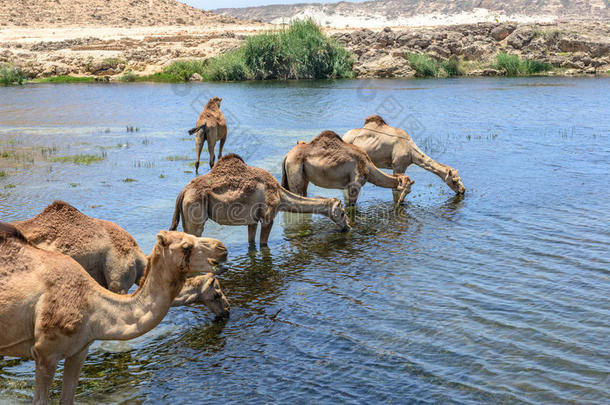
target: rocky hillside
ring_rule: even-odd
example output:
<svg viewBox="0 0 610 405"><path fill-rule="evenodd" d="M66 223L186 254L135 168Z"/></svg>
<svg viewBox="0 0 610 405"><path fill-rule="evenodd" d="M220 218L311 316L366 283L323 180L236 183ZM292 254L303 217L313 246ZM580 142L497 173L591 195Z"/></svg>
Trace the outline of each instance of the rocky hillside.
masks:
<svg viewBox="0 0 610 405"><path fill-rule="evenodd" d="M225 16L221 16L192 7L186 5L175 0L0 0L0 29L4 26L44 27L53 26L145 26L180 25L197 25L215 23L231 23L235 19Z"/></svg>
<svg viewBox="0 0 610 405"><path fill-rule="evenodd" d="M448 25L459 23L494 22L510 20L520 22L537 22L567 19L610 19L610 0L431 0L377 0L361 2L344 2L329 4L274 5L258 7L216 9L217 13L242 19L258 20L262 22L283 23L293 18L314 17L321 25L340 27L351 26L349 27L400 26Z"/></svg>

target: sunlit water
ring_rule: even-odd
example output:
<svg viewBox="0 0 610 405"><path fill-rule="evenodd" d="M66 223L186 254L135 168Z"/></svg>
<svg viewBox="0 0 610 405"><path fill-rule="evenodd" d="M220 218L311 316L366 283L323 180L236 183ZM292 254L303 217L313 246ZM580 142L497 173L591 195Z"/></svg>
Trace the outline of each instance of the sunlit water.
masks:
<svg viewBox="0 0 610 405"><path fill-rule="evenodd" d="M309 140L326 128L341 133L362 125L365 116L378 112L390 123L405 128L431 156L458 169L468 191L462 199L455 196L437 177L414 166L406 172L417 182L403 207L393 208L390 191L367 185L360 196L351 233L340 234L326 217L279 215L266 250L248 251L246 227L222 227L208 221L204 234L220 239L229 247L231 269L220 281L233 306L227 323L214 323L208 309L198 306L172 309L161 324L145 336L129 342L98 342L92 346L80 382L76 401L84 403L337 403L610 403L610 226L610 79L529 79L410 80L319 82L312 83L32 85L0 89L0 220L9 221L31 217L57 198L68 201L89 215L116 222L133 234L146 252L151 250L156 232L169 227L176 195L193 176L194 140L186 135L208 97L221 95L229 129L226 151L241 154L249 164L265 168L279 178L282 156L300 140ZM0 359L0 403L30 402L34 383L34 363L28 360ZM105 155L105 160L87 165L53 162L53 158L82 153ZM310 188L310 195L342 197L341 191ZM61 370L53 387L53 398L59 398ZM207 170L207 153L203 151L203 168Z"/></svg>

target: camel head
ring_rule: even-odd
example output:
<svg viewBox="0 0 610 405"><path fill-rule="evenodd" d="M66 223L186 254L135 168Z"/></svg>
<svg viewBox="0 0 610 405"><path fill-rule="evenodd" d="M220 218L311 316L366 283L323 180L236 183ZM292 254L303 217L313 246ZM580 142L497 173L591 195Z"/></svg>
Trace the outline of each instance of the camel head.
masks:
<svg viewBox="0 0 610 405"><path fill-rule="evenodd" d="M220 103L221 105L222 98L218 97L214 97L210 99L207 104L206 107L210 107L215 106L216 109L220 108Z"/></svg>
<svg viewBox="0 0 610 405"><path fill-rule="evenodd" d="M211 274L206 274L201 277L202 286L200 290L199 301L204 303L214 314L218 319L227 318L230 312L230 305L228 300L222 290L219 281Z"/></svg>
<svg viewBox="0 0 610 405"><path fill-rule="evenodd" d="M345 213L345 211L341 201L335 198L331 198L331 212L330 219L334 222L341 228L341 232L345 232L349 231L350 227L349 219Z"/></svg>
<svg viewBox="0 0 610 405"><path fill-rule="evenodd" d="M401 174L394 175L398 178L399 183L396 189L400 192L400 195L397 204L402 204L407 194L411 193L411 187L415 182L405 175Z"/></svg>
<svg viewBox="0 0 610 405"><path fill-rule="evenodd" d="M219 274L222 270L221 263L226 261L228 255L227 250L223 243L218 240L212 238L198 237L181 232L173 231L162 231L158 233L155 247L153 251L161 252L165 259L176 266L182 273L203 272L214 272L215 268L220 268L214 273Z"/></svg>
<svg viewBox="0 0 610 405"><path fill-rule="evenodd" d="M455 192L459 194L463 194L465 192L465 188L462 182L457 170L450 168L448 171L446 176L444 180L447 185Z"/></svg>

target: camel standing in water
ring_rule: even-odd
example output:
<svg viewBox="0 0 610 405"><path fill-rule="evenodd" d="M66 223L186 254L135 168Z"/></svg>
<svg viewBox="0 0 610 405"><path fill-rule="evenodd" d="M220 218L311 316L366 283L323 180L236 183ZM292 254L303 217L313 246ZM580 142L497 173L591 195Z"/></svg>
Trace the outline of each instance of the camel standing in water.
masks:
<svg viewBox="0 0 610 405"><path fill-rule="evenodd" d="M260 245L266 246L276 213L280 211L303 213L313 213L327 216L332 220L344 231L349 230L349 222L340 201L336 199L314 198L301 197L283 189L270 173L262 169L249 166L238 155L230 154L220 159L210 172L194 179L177 196L173 219L170 230L176 230L182 216L184 231L197 236L202 234L205 222L208 218L222 225L248 225L248 243L254 244L258 223L261 222Z"/></svg>
<svg viewBox="0 0 610 405"><path fill-rule="evenodd" d="M379 115L373 115L365 119L364 127L348 131L342 138L346 142L358 146L364 150L377 167L388 169L393 169L394 174L404 174L409 165L415 164L437 175L456 193L463 194L465 190L457 170L433 160L420 150L408 134L403 130L389 126Z"/></svg>
<svg viewBox="0 0 610 405"><path fill-rule="evenodd" d="M179 232L160 231L138 288L132 295L119 295L102 288L78 263L68 256L55 252L40 249L30 244L22 233L10 224L0 223L0 324L2 328L0 335L0 355L34 359L36 363L36 380L34 404L47 404L49 391L59 360L65 358L61 404L73 404L76 386L90 344L97 340L126 340L135 338L153 329L165 316L184 284L189 272L210 272L214 265L226 260L227 250L220 241L208 238L199 238Z"/></svg>
<svg viewBox="0 0 610 405"><path fill-rule="evenodd" d="M358 147L344 142L334 131L324 131L308 143L300 142L285 156L282 166L282 187L306 197L309 181L322 188L343 189L346 195L347 204L351 206L355 205L361 188L368 181L378 186L393 189L397 197L395 201L400 204L411 190L411 186L414 182L407 176L403 174L389 175L378 169L364 151Z"/></svg>
<svg viewBox="0 0 610 405"><path fill-rule="evenodd" d="M195 165L197 175L200 162L200 155L205 141L208 141L209 160L210 168L214 167L215 159L214 149L217 141L220 141L219 158L222 157L222 153L227 133L226 119L220 109L220 104L223 98L213 97L208 102L204 108L197 121L196 126L188 131L189 135L196 133L196 148L197 157Z"/></svg>
<svg viewBox="0 0 610 405"><path fill-rule="evenodd" d="M113 222L98 219L87 216L68 203L58 200L46 207L43 211L32 218L11 223L27 238L29 242L39 248L65 254L71 257L81 265L97 283L115 293L125 294L134 283L138 283L143 275L148 260L131 235ZM184 289L177 298L173 306L184 305L198 302L204 304L218 317L229 316L229 304L221 289L218 281L211 275L201 275L187 279Z"/></svg>

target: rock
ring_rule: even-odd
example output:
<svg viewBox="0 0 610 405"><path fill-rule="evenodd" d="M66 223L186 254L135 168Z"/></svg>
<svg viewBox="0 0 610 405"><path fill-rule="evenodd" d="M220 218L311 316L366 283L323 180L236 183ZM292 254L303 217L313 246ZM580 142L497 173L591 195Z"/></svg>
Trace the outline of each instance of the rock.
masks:
<svg viewBox="0 0 610 405"><path fill-rule="evenodd" d="M432 45L428 47L427 51L432 54L434 54L442 58L448 58L452 53L449 49L442 47L438 45Z"/></svg>
<svg viewBox="0 0 610 405"><path fill-rule="evenodd" d="M472 44L461 49L461 53L465 60L474 60L478 59L487 54L491 53L492 49L487 43L481 42L476 42Z"/></svg>
<svg viewBox="0 0 610 405"><path fill-rule="evenodd" d="M507 43L515 49L519 50L525 46L527 46L536 35L535 31L530 28L521 28L516 30L508 36Z"/></svg>
<svg viewBox="0 0 610 405"><path fill-rule="evenodd" d="M563 62L561 66L564 67L572 69L582 69L584 68L584 64L582 62L578 61L570 60L566 60L568 61Z"/></svg>
<svg viewBox="0 0 610 405"><path fill-rule="evenodd" d="M202 76L197 73L194 73L189 79L189 81L201 81L203 80Z"/></svg>
<svg viewBox="0 0 610 405"><path fill-rule="evenodd" d="M393 77L410 77L414 76L415 72L409 65L406 59L402 57L393 57L389 54L378 59L371 60L364 64L355 67L354 69L359 77L378 77L382 78Z"/></svg>
<svg viewBox="0 0 610 405"><path fill-rule="evenodd" d="M498 26L491 31L491 37L497 41L501 41L508 37L516 28L516 26L512 24L503 24L499 26Z"/></svg>

